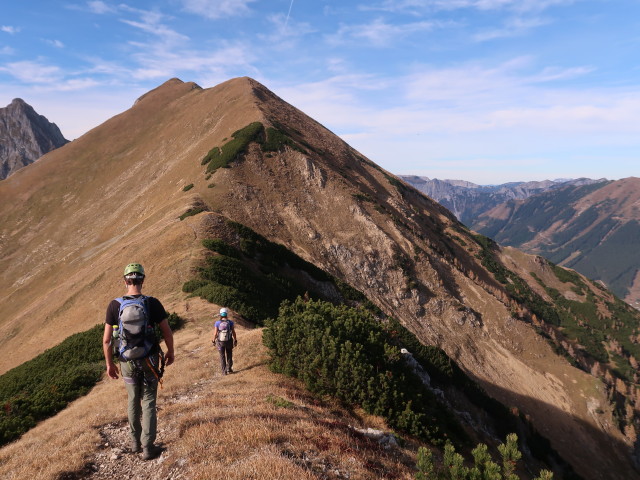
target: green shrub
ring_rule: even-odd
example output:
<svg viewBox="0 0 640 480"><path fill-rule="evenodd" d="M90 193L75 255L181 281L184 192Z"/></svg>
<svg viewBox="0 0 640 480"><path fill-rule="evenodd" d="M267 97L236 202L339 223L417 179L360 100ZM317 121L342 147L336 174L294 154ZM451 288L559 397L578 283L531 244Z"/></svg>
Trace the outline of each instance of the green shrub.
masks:
<svg viewBox="0 0 640 480"><path fill-rule="evenodd" d="M193 216L207 210L203 207L194 207L196 208L191 208L189 209L181 215L180 214L179 218L181 221L190 216Z"/></svg>
<svg viewBox="0 0 640 480"><path fill-rule="evenodd" d="M507 435L506 442L498 446L502 465L495 462L492 458L485 444L478 444L471 453L474 461L472 467L465 466L465 460L463 456L455 451L454 445L448 442L445 447L442 466L436 466L432 452L424 447L419 448L416 465L417 469L416 480L424 480L437 479L444 480L448 479L455 480L517 480L521 478L515 474L517 462L523 457L518 447L516 433ZM535 480L553 480L553 472L546 470L541 470L539 475Z"/></svg>
<svg viewBox="0 0 640 480"><path fill-rule="evenodd" d="M292 269L305 271L314 278L321 277L330 282L330 277L316 267L301 259L284 247L268 241L251 230L239 224L229 223L240 233L245 241L241 251L219 239L207 239L202 242L204 246L218 255L207 258L204 265L198 269L198 278L190 280L183 285L183 291L203 298L211 302L229 307L248 319L260 324L268 317L276 315L280 304L285 299L292 299L307 292L312 296L319 296L310 287L305 287L296 279Z"/></svg>
<svg viewBox="0 0 640 480"><path fill-rule="evenodd" d="M295 405L290 401L278 396L269 395L266 399L267 401L268 402L278 407L282 408L286 408L288 409L294 407Z"/></svg>
<svg viewBox="0 0 640 480"><path fill-rule="evenodd" d="M72 401L88 393L102 377L104 370L104 362L102 340L105 325L99 324L87 331L72 335L56 346L0 376L0 446L17 438L41 421L56 414L67 406ZM179 329L184 322L176 313L171 313L168 318L171 329Z"/></svg>
<svg viewBox="0 0 640 480"><path fill-rule="evenodd" d="M189 184L183 187L183 191L185 192L188 191L194 187L194 184L192 183L190 184Z"/></svg>
<svg viewBox="0 0 640 480"><path fill-rule="evenodd" d="M299 146L291 138L281 131L273 127L266 128L266 139L262 146L262 150L265 152L277 152L283 150L285 146L289 146L297 150L301 150Z"/></svg>
<svg viewBox="0 0 640 480"><path fill-rule="evenodd" d="M351 406L359 406L371 414L384 416L392 427L438 444L442 443L446 436L460 442L466 441L466 436L451 414L420 381L405 363L398 348L387 342L388 335L382 325L367 311L344 306L338 306L322 301L304 301L299 298L295 302L283 301L276 319L269 320L263 335L265 345L270 349L271 366L274 371L300 378L311 391L321 395L330 395Z"/></svg>
<svg viewBox="0 0 640 480"><path fill-rule="evenodd" d="M233 139L224 144L222 147L215 147L211 149L201 162L203 165L207 164L207 173L213 173L219 168L227 168L229 163L242 157L246 151L251 142L260 140L264 135L264 128L261 122L254 122L237 131L232 134Z"/></svg>
<svg viewBox="0 0 640 480"><path fill-rule="evenodd" d="M204 247L210 250L221 254L227 256L235 258L241 258L242 253L234 247L230 245L219 239L205 239L202 243Z"/></svg>

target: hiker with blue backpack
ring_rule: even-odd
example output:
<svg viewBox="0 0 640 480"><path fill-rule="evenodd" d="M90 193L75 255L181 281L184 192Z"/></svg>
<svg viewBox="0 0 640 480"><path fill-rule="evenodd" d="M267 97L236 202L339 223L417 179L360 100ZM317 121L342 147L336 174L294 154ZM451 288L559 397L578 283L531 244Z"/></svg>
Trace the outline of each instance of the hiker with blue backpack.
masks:
<svg viewBox="0 0 640 480"><path fill-rule="evenodd" d="M157 429L156 401L158 384L161 380L165 365L171 365L174 360L173 334L168 323L168 316L161 302L156 298L142 294L142 288L145 277L144 268L138 263L131 263L124 268L124 278L127 294L110 302L107 308L103 341L103 349L106 361L107 375L114 380L118 378L118 368L114 360L119 360L122 375L128 395L128 417L130 429L130 449L134 454L143 451L143 460L149 460L158 456L162 450L155 444ZM167 347L166 353L162 353L155 330L156 325L159 329Z"/></svg>
<svg viewBox="0 0 640 480"><path fill-rule="evenodd" d="M224 307L220 309L219 315L220 319L215 322L212 343L217 346L219 352L220 358L221 371L224 376L233 372L233 349L237 344L237 339L234 324L228 316L228 310Z"/></svg>

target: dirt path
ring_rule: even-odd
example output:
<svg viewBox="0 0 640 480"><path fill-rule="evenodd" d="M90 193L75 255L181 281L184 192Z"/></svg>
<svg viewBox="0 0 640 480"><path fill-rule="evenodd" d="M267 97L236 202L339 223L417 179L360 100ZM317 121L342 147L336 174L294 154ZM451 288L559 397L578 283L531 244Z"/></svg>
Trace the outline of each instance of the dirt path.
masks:
<svg viewBox="0 0 640 480"><path fill-rule="evenodd" d="M163 417L158 429L158 437L165 440L157 443L163 452L155 459L143 462L141 453L134 454L128 447L129 439L129 426L126 420L112 422L102 426L99 430L101 443L92 459L88 461L83 470L60 477L61 480L88 479L124 479L129 478L154 480L159 478L176 479L189 478L181 467L184 462L176 461L175 465L168 469L165 463L171 456L171 449L179 435L178 423L174 415L158 413ZM171 405L179 403L185 406L195 401L213 387L211 383L216 382L216 378L208 378L200 381L187 390L169 398L159 410L170 410Z"/></svg>

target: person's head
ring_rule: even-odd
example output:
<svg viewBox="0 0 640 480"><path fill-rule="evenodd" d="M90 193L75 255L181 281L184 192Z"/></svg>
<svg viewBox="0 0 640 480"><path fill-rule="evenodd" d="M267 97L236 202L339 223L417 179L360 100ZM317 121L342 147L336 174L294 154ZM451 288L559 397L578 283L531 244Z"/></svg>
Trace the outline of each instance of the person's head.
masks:
<svg viewBox="0 0 640 480"><path fill-rule="evenodd" d="M124 280L127 285L142 285L145 277L144 269L141 264L137 263L130 263L125 267L124 272Z"/></svg>
<svg viewBox="0 0 640 480"><path fill-rule="evenodd" d="M228 312L226 307L225 309L224 307L220 309L219 316L223 318L227 317L228 316Z"/></svg>

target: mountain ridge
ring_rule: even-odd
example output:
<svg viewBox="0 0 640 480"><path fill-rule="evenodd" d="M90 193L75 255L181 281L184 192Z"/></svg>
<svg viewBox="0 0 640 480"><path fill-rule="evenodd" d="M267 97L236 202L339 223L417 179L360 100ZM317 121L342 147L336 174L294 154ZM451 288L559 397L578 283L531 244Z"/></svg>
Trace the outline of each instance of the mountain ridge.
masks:
<svg viewBox="0 0 640 480"><path fill-rule="evenodd" d="M244 76L205 90L171 79L125 111L70 144L43 157L36 168L24 169L0 184L0 246L0 286L8 295L0 301L0 345L17 353L0 361L1 372L25 360L69 334L102 322L106 303L117 294L122 265L135 260L144 264L149 276L144 286L170 308L181 310L186 299L180 288L198 269L202 254L201 240L216 233L212 217L219 215L249 227L360 290L386 313L393 315L424 342L441 347L495 398L524 412L583 477L592 479L612 470L619 479L634 471L629 456L632 445L609 421L610 409L604 384L561 359L531 325L537 319L479 259L486 252L477 238L456 220L451 213L367 159L336 136L255 81ZM259 142L250 142L224 166L210 170L209 154L229 151L237 133L255 123ZM570 288L548 274L549 266L533 257L514 257L564 291ZM565 441L573 435L585 436L583 449L575 452ZM545 422L551 409L542 405L554 406L554 423ZM270 151L264 145L275 138L280 142ZM548 294L532 281L541 296ZM594 286L586 289L598 295Z"/></svg>

